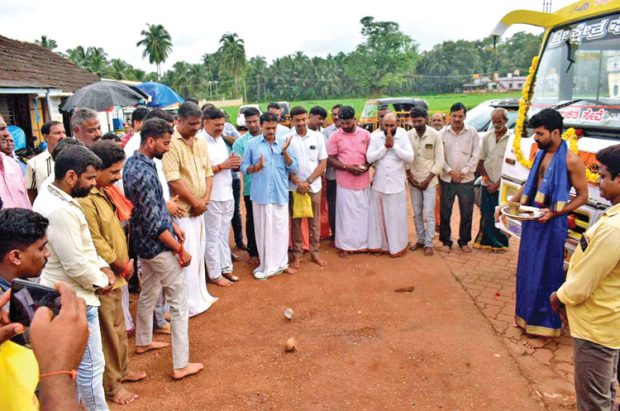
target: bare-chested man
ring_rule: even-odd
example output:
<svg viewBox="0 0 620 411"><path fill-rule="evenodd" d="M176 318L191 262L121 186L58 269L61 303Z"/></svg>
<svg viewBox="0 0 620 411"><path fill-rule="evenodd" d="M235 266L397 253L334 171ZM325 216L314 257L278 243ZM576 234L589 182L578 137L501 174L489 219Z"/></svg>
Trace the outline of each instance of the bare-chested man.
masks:
<svg viewBox="0 0 620 411"><path fill-rule="evenodd" d="M564 244L568 235L567 218L568 214L584 204L588 198L588 187L584 165L577 155L570 151L567 143L562 140L563 119L560 113L551 109L544 109L530 119L529 126L534 129L534 139L540 150L536 155L533 166L525 184L513 200L525 205L541 208L544 213L537 221L523 221L517 272L516 308L515 321L529 335L540 337L558 337L561 331L561 321L559 316L552 311L549 300L550 294L561 286L564 280L563 264L564 256ZM530 340L525 344L532 348L539 348L548 342L547 338L540 340ZM572 199L569 192L572 186L576 194Z"/></svg>

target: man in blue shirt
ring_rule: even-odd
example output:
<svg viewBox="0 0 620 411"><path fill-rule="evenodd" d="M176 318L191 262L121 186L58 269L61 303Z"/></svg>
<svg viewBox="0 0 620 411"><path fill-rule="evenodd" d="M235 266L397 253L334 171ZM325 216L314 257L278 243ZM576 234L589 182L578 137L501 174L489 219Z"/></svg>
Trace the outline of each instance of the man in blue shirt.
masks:
<svg viewBox="0 0 620 411"><path fill-rule="evenodd" d="M256 245L253 216L252 207L252 203L250 195L251 189L251 176L243 174L243 194L246 211L246 227L245 229L247 241L247 249L249 256L249 263L255 265L259 265L258 252ZM246 148L250 141L261 135L260 120L261 113L255 107L249 107L244 112L245 119L248 132L236 140L233 146L233 150L238 156L243 157Z"/></svg>
<svg viewBox="0 0 620 411"><path fill-rule="evenodd" d="M288 173L297 171L297 160L287 152L291 139L284 140L276 138L276 130L278 123L278 117L271 113L265 113L260 118L262 134L249 142L244 153L241 168L244 175L252 175L251 195L256 241L261 265L253 271L256 279L265 279L283 272L294 273L294 269L288 267L288 244L289 234L288 203L289 199L288 188Z"/></svg>
<svg viewBox="0 0 620 411"><path fill-rule="evenodd" d="M173 369L172 377L177 380L199 372L204 368L202 363L189 363L189 354L187 292L184 272L181 267L187 267L191 262L192 257L184 248L185 233L172 222L172 218L167 209L162 190L153 158L162 158L169 148L173 129L165 120L154 118L144 122L141 132L141 142L140 149L126 161L123 173L123 182L126 196L134 206L130 222L130 238L138 256L142 267L141 288L137 312L136 353L140 354L151 350L167 347L168 343L153 341L153 311L162 288L170 308L171 318Z"/></svg>

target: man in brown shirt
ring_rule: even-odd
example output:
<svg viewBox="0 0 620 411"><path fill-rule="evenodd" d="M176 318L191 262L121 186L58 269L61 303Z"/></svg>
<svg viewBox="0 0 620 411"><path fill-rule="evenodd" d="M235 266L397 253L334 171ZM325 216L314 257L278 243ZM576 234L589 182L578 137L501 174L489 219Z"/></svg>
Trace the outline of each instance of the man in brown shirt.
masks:
<svg viewBox="0 0 620 411"><path fill-rule="evenodd" d="M106 397L116 403L123 405L132 402L139 397L122 386L122 381L137 381L146 377L146 373L130 371L128 367L128 345L122 303L121 287L126 284L126 280L133 274L133 260L129 260L127 241L123 228L117 214L117 209L108 190L120 179L125 156L124 151L111 141L99 141L90 148L102 160L102 166L97 175L97 183L88 196L78 199L85 215L97 254L108 264L116 276L116 280L110 293L100 295L99 319L105 364L103 384Z"/></svg>
<svg viewBox="0 0 620 411"><path fill-rule="evenodd" d="M179 199L179 204L184 216L175 219L175 223L185 231L186 236L185 247L192 257L191 265L184 268L188 295L187 307L190 317L206 311L217 299L210 295L206 286L206 277L204 260L205 256L205 225L203 215L207 209L210 201L213 174L206 141L196 136L202 125L202 113L197 104L190 102L186 102L181 105L178 112L179 116L170 145L170 149L163 157L164 172L170 188L171 196L178 195Z"/></svg>

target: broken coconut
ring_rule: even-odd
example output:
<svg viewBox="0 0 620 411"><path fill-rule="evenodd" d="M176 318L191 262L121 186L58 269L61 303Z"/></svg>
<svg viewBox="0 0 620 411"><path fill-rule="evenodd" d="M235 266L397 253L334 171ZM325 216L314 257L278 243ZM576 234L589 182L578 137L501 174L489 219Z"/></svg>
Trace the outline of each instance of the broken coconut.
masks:
<svg viewBox="0 0 620 411"><path fill-rule="evenodd" d="M288 339L285 346L285 351L287 352L291 352L295 351L296 347L296 340L292 337Z"/></svg>
<svg viewBox="0 0 620 411"><path fill-rule="evenodd" d="M292 321L293 315L294 315L294 311L290 308L286 308L283 313L285 318L286 318L290 321Z"/></svg>

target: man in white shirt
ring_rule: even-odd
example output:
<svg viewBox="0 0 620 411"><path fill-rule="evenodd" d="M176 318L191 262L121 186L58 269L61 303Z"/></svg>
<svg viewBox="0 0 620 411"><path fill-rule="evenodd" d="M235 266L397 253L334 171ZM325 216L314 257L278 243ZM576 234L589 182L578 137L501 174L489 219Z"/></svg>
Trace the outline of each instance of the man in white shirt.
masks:
<svg viewBox="0 0 620 411"><path fill-rule="evenodd" d="M213 107L204 111L203 116L203 129L199 133L199 138L204 138L207 143L209 155L214 173L210 201L207 209L204 214L206 232L205 233L205 241L206 245L205 260L210 281L220 286L227 287L240 279L233 274L233 266L229 241L231 226L235 203L234 202L232 182L232 170L240 167L241 158L232 152L229 156L228 149L223 137L223 132L225 124L225 114L220 110Z"/></svg>
<svg viewBox="0 0 620 411"><path fill-rule="evenodd" d="M474 248L484 248L500 252L506 251L508 247L508 237L500 230L495 227L495 209L499 203L499 191L501 179L501 171L505 152L511 133L506 126L508 119L508 111L503 108L496 108L491 114L493 129L486 134L481 144L478 167L478 171L482 177L481 198L480 210L481 214L479 232L474 242Z"/></svg>
<svg viewBox="0 0 620 411"><path fill-rule="evenodd" d="M398 121L395 113L387 113L382 119L381 128L373 132L367 152L367 161L374 165L375 171L371 187L369 221L368 248L370 252L388 253L393 257L401 256L407 251L408 239L406 199L406 180L405 171L406 165L413 161L414 155L407 133L403 128L398 127Z"/></svg>
<svg viewBox="0 0 620 411"><path fill-rule="evenodd" d="M140 133L142 126L143 122L147 120L150 112L147 108L143 107L137 107L132 113L131 121L132 127L132 134L123 147L127 158L131 157L140 147L141 142L141 138ZM166 113L167 115L171 117L171 121L175 121L170 114ZM154 109L153 111L157 110L165 113L162 109ZM159 115L158 118L162 118Z"/></svg>
<svg viewBox="0 0 620 411"><path fill-rule="evenodd" d="M439 132L427 125L429 115L423 107L414 107L409 114L414 128L407 133L414 152L414 160L407 168L407 176L409 184L417 238L417 242L410 248L412 252L423 248L425 256L432 256L434 252L432 245L434 234L435 220L437 177L443 169L444 159L443 143Z"/></svg>
<svg viewBox="0 0 620 411"><path fill-rule="evenodd" d="M455 197L457 197L460 211L460 220L458 245L464 253L471 253L472 249L468 244L471 240L472 225L474 202L474 173L478 163L480 139L476 129L465 124L466 108L462 103L455 103L450 110L451 124L442 131L442 138L444 145L445 164L441 177L440 218L440 240L443 244L443 251L450 253L453 243L451 236L451 216Z"/></svg>
<svg viewBox="0 0 620 411"><path fill-rule="evenodd" d="M328 216L331 233L330 239L332 244L335 242L336 220L336 198L337 192L336 169L330 165L329 160L325 174L325 187L324 191L327 201ZM339 114L342 104L337 104L332 107L331 112L333 123L322 131L327 146L328 140L334 132L340 128L340 123Z"/></svg>
<svg viewBox="0 0 620 411"><path fill-rule="evenodd" d="M54 161L51 155L52 151L58 142L66 138L66 133L63 123L56 121L47 121L41 128L41 133L47 144L46 150L32 158L27 162L26 183L30 200L33 204L44 180L51 175L54 167Z"/></svg>
<svg viewBox="0 0 620 411"><path fill-rule="evenodd" d="M88 345L78 369L77 384L78 394L83 406L88 410L107 410L103 385L104 361L99 323L98 309L100 304L97 294L106 292L112 288L115 280L114 274L106 263L97 254L86 219L76 198L87 196L96 183L97 170L101 167L101 161L94 153L82 146L71 146L66 148L55 158L54 182L39 194L34 204L34 210L50 220L47 233L50 256L41 276L41 284L53 287L56 282L64 281L73 287L78 297L83 298L87 306L86 313L89 329Z"/></svg>
<svg viewBox="0 0 620 411"><path fill-rule="evenodd" d="M314 131L321 132L325 129L323 129L324 122L327 117L327 111L323 107L319 106L315 106L310 109L309 114L307 125L309 129Z"/></svg>
<svg viewBox="0 0 620 411"><path fill-rule="evenodd" d="M321 194L322 184L321 177L327 167L327 153L324 139L322 134L307 127L308 119L308 114L305 108L298 106L291 109L291 117L294 128L286 137L291 137L290 152L298 160L298 171L290 175L289 188L290 194L289 209L292 220L293 268L299 266L303 252L303 245L301 225L303 218L293 218L294 198L292 193L296 191L300 194L309 194L311 201L313 214L312 218L308 218L311 260L321 266L327 265L326 261L320 258L319 254L321 203Z"/></svg>
<svg viewBox="0 0 620 411"><path fill-rule="evenodd" d="M129 134L122 138L122 146L126 153L126 158L130 157L139 149L141 141L140 133L142 126L143 122L147 120L146 116L147 117L150 112L148 108L144 107L138 107L132 112L131 119L131 130ZM162 111L164 111L160 109L154 109Z"/></svg>

